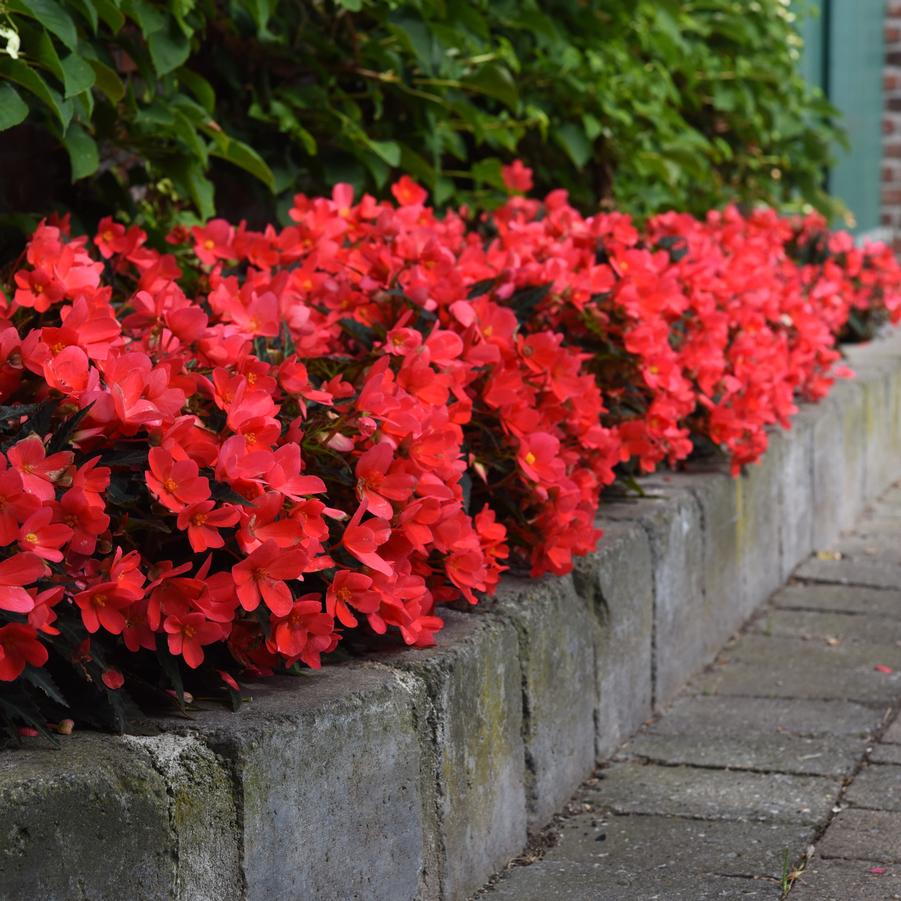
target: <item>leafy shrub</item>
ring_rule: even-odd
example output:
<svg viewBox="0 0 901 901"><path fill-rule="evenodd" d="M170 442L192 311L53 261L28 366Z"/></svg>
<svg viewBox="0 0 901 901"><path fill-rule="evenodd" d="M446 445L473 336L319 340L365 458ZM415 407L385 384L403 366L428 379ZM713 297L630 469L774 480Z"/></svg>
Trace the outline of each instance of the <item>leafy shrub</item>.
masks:
<svg viewBox="0 0 901 901"><path fill-rule="evenodd" d="M235 675L319 665L321 655L390 632L413 646L431 645L441 627L438 605L491 592L506 565L562 574L598 540L595 519L600 492L621 473L685 460L697 439L719 444L738 466L758 459L766 445L766 427L792 413L795 395L823 396L835 374L835 338L853 308L882 307L894 321L901 317L901 279L896 261L878 247L857 250L846 235L830 235L828 259L793 260L799 236L824 229L822 219L781 219L774 213L663 214L642 229L620 212L582 217L558 190L541 203L516 196L473 228L453 210L436 217L423 189L405 177L392 187L397 204L354 197L350 185L337 185L330 197L295 197L289 227L254 230L219 219L170 234L170 253L149 247L145 231L104 219L93 241L71 235L65 218L38 226L0 310L0 712L13 733L67 720L121 727L132 698L150 704L239 691ZM512 189L528 189L531 172L518 162L502 172Z"/></svg>
<svg viewBox="0 0 901 901"><path fill-rule="evenodd" d="M501 164L519 153L531 159L541 188L566 187L578 205L594 209L600 200L639 214L672 208L700 212L733 201L761 201L778 206L801 199L830 210L821 182L835 135L835 111L794 70L800 39L782 1L685 3L674 0L618 0L602 4L521 0L319 0L306 4L257 0L172 0L160 4L144 0L0 0L0 20L19 45L17 60L0 50L0 129L28 122L8 135L0 160L15 177L6 184L8 212L41 212L66 200L89 223L111 208L141 214L151 227L186 200L205 218L218 209L235 218L272 222L275 202L284 217L296 189L317 193L326 185L348 180L359 189L381 190L403 170L429 187L437 204L471 202L485 208L503 199ZM68 151L75 190L64 189L65 169L47 149L62 145Z"/></svg>

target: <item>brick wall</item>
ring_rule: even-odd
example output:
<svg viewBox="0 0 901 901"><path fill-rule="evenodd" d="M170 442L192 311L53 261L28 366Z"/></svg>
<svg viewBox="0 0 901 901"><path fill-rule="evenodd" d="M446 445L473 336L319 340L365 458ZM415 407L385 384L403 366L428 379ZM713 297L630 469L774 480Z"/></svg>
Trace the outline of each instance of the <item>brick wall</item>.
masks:
<svg viewBox="0 0 901 901"><path fill-rule="evenodd" d="M891 236L896 252L901 252L901 0L888 0L886 9L885 36L883 141L881 224L891 230Z"/></svg>

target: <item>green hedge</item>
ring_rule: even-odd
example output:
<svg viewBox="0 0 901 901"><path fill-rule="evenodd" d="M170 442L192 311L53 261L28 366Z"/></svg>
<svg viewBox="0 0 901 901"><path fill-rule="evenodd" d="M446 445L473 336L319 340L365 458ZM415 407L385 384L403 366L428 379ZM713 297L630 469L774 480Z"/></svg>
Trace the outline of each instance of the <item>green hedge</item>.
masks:
<svg viewBox="0 0 901 901"><path fill-rule="evenodd" d="M437 203L468 201L489 206L502 192L500 165L519 155L534 167L539 187L566 187L583 207L605 202L638 214L668 208L702 211L730 200L761 200L781 207L800 199L830 212L821 179L836 137L835 112L795 71L800 39L785 2L768 0L312 0L0 0L0 162L8 176L0 192L5 214L43 213L46 201L74 206L88 219L93 208L142 208L148 222L182 208L262 219L298 190L317 190L342 179L376 192L403 170L429 186Z"/></svg>

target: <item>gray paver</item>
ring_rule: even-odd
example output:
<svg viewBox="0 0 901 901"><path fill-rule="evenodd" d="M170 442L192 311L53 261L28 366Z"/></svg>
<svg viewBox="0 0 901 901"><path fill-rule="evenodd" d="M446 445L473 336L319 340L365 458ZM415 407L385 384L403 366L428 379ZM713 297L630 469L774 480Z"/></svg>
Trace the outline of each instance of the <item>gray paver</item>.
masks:
<svg viewBox="0 0 901 901"><path fill-rule="evenodd" d="M632 875L614 882L600 866L542 861L525 867L516 867L485 896L486 901L588 901L710 901L714 899L747 899L755 901L777 901L782 893L775 884L751 879L702 876L677 871Z"/></svg>
<svg viewBox="0 0 901 901"><path fill-rule="evenodd" d="M644 733L635 737L621 755L645 758L653 762L675 765L684 764L695 766L814 775L841 776L849 775L854 769L865 746L863 739L827 737L803 738L787 734L763 735L748 734L743 736L691 735L673 736Z"/></svg>
<svg viewBox="0 0 901 901"><path fill-rule="evenodd" d="M901 716L898 716L886 731L883 737L883 741L894 743L901 744Z"/></svg>
<svg viewBox="0 0 901 901"><path fill-rule="evenodd" d="M771 602L775 608L783 608L836 611L901 618L901 591L896 590L841 586L818 583L789 584L774 595Z"/></svg>
<svg viewBox="0 0 901 901"><path fill-rule="evenodd" d="M881 562L874 560L857 560L844 558L836 560L824 559L813 557L804 562L795 572L796 577L805 580L850 585L895 589L901 584L901 566Z"/></svg>
<svg viewBox="0 0 901 901"><path fill-rule="evenodd" d="M788 853L792 859L806 848L813 834L813 827L804 825L745 822L712 822L675 817L614 815L602 817L596 811L566 819L560 827L558 843L543 858L549 862L568 862L586 865L599 865L617 881L632 874L650 873L654 871L683 869L690 872L721 875L778 878L782 873L784 854Z"/></svg>
<svg viewBox="0 0 901 901"><path fill-rule="evenodd" d="M885 868L885 873L872 873L873 864L865 861L846 861L814 859L793 886L789 896L790 901L888 901L901 898L901 869L893 866Z"/></svg>
<svg viewBox="0 0 901 901"><path fill-rule="evenodd" d="M598 805L619 813L678 815L716 820L750 820L815 824L825 821L838 795L840 781L821 777L729 771L678 766L662 766L621 763L607 769L601 783L590 795Z"/></svg>
<svg viewBox="0 0 901 901"><path fill-rule="evenodd" d="M893 645L874 646L846 643L834 647L788 638L747 635L721 656L721 662L697 678L693 686L702 693L743 696L838 699L891 704L901 693L901 646ZM893 670L889 673L876 670L875 666L887 666Z"/></svg>
<svg viewBox="0 0 901 901"><path fill-rule="evenodd" d="M782 637L793 637L831 642L847 640L867 642L875 644L901 640L901 617L897 618L841 613L786 610L770 610L753 624L752 629L754 633Z"/></svg>
<svg viewBox="0 0 901 901"><path fill-rule="evenodd" d="M901 766L881 765L874 764L863 768L849 787L845 795L844 800L854 806L878 810L901 811Z"/></svg>
<svg viewBox="0 0 901 901"><path fill-rule="evenodd" d="M854 809L842 810L831 823L816 849L821 857L866 860L877 862L901 863L901 812L889 812Z"/></svg>
<svg viewBox="0 0 901 901"><path fill-rule="evenodd" d="M838 700L820 700L781 698L742 698L740 702L734 697L701 696L689 696L676 701L652 727L654 734L678 735L694 729L715 731L719 734L777 734L786 733L802 736L868 736L882 723L883 711L855 703Z"/></svg>
<svg viewBox="0 0 901 901"><path fill-rule="evenodd" d="M901 765L901 745L880 743L874 746L870 758L872 762L887 764L894 764Z"/></svg>

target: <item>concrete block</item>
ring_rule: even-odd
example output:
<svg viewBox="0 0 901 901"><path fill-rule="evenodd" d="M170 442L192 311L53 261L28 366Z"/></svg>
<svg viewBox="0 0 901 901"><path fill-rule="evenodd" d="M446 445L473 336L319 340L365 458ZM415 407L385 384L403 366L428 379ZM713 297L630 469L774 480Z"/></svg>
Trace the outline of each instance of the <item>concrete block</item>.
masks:
<svg viewBox="0 0 901 901"><path fill-rule="evenodd" d="M523 739L523 698L518 635L513 623L479 610L469 613L446 612L440 647L412 653L408 651L382 658L425 685L428 695L429 765L437 792L441 898L449 899L466 898L523 848L527 838L525 751ZM360 855L362 861L371 861L374 850ZM400 895L384 894L393 899Z"/></svg>
<svg viewBox="0 0 901 901"><path fill-rule="evenodd" d="M231 777L220 758L194 737L164 734L157 736L123 736L122 741L125 746L139 751L164 780L169 801L170 843L177 864L174 897L183 901L229 901L241 899L243 890L240 858L239 825Z"/></svg>
<svg viewBox="0 0 901 901"><path fill-rule="evenodd" d="M170 808L165 781L141 754L110 735L81 734L65 739L61 749L15 749L0 756L0 895L9 901L67 901L78 897L98 901L118 901L123 898L165 901L176 896L177 862L171 838ZM199 893L194 898L209 897Z"/></svg>
<svg viewBox="0 0 901 901"><path fill-rule="evenodd" d="M578 560L573 575L576 590L589 603L598 624L598 636L596 669L598 704L596 719L596 751L599 758L607 756L634 732L652 714L654 603L654 579L650 541L644 529L636 522L610 520L605 515L617 505L604 504L602 510L604 535L596 552Z"/></svg>
<svg viewBox="0 0 901 901"><path fill-rule="evenodd" d="M344 665L297 677L272 679L252 688L254 698L236 715L224 710L203 712L189 722L169 720L164 725L196 736L228 762L236 785L246 899L367 898L417 899L437 896L433 782L423 755L427 703L422 685L384 667Z"/></svg>
<svg viewBox="0 0 901 901"><path fill-rule="evenodd" d="M777 469L771 469L769 473L777 479L779 514L773 521L778 534L780 552L780 584L788 579L793 569L814 550L814 489L813 464L814 450L812 417L808 415L793 416L790 430L779 438L781 466Z"/></svg>
<svg viewBox="0 0 901 901"><path fill-rule="evenodd" d="M851 505L842 498L842 487L845 481L844 439L842 425L842 409L835 397L829 396L814 407L803 409L799 416L810 417L813 433L813 544L816 549L828 547L829 543L851 522L849 510Z"/></svg>
<svg viewBox="0 0 901 901"><path fill-rule="evenodd" d="M517 630L522 678L526 774L526 788L530 830L541 828L572 794L574 787L589 776L595 765L595 715L599 704L595 660L601 630L588 602L575 592L572 578L545 578L539 581L508 579L502 586L494 609L511 620Z"/></svg>
<svg viewBox="0 0 901 901"><path fill-rule="evenodd" d="M865 502L866 464L866 437L864 392L858 380L843 380L834 385L830 396L839 407L842 437L843 467L843 478L839 484L841 489L840 523L842 528L850 527L855 522Z"/></svg>
<svg viewBox="0 0 901 901"><path fill-rule="evenodd" d="M737 514L740 584L740 614L743 622L783 583L780 538L780 528L783 518L781 485L784 477L786 437L780 432L770 431L768 450L758 463L747 467L737 479Z"/></svg>
<svg viewBox="0 0 901 901"><path fill-rule="evenodd" d="M678 484L674 477L671 485L656 479L644 483L649 495L629 505L621 504L606 509L608 518L627 518L639 522L646 532L651 545L655 603L654 642L654 705L664 704L674 696L690 675L706 663L715 651L711 646L709 627L705 619L705 601L703 580L704 562L700 506L687 488L673 487Z"/></svg>

